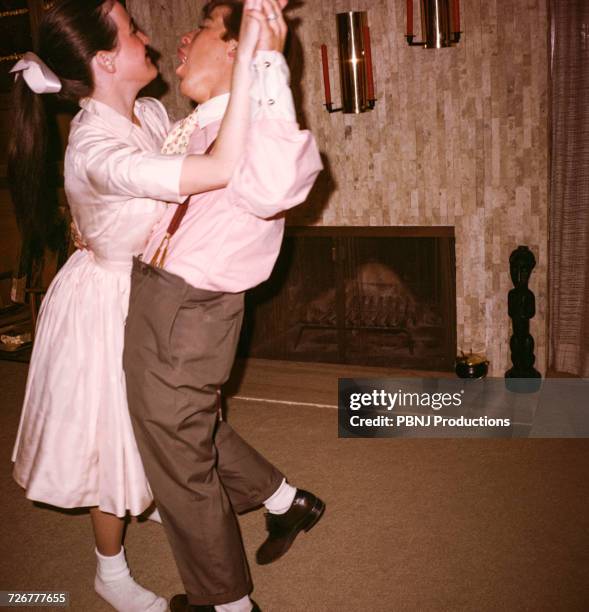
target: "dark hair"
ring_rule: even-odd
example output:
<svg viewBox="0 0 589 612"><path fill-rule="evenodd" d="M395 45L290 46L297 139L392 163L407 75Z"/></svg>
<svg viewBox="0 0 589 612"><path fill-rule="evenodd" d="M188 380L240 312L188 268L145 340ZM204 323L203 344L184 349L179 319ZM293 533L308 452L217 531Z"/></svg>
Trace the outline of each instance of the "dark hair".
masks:
<svg viewBox="0 0 589 612"><path fill-rule="evenodd" d="M238 40L239 34L244 8L243 2L239 0L211 0L203 7L203 18L209 18L213 10L219 7L225 7L230 10L224 16L224 23L226 31L222 38L225 42L232 40Z"/></svg>
<svg viewBox="0 0 589 612"><path fill-rule="evenodd" d="M57 248L52 238L58 219L57 202L47 185L50 175L47 165L49 131L46 103L63 102L77 103L81 98L91 95L94 88L91 61L98 51L115 49L117 42L117 27L108 14L116 0L63 0L54 5L44 16L39 26L37 54L59 78L62 84L62 90L55 94L35 94L27 85L21 75L16 81L13 92L14 100L13 130L8 155L8 171L11 193L17 219L23 240L29 241L36 255L40 255L46 247Z"/></svg>
<svg viewBox="0 0 589 612"><path fill-rule="evenodd" d="M229 8L229 12L224 15L224 22L226 31L222 38L226 42L232 40L238 40L241 23L243 17L244 7L242 0L211 0L203 7L203 18L209 18L214 8L223 7ZM290 52L291 44L291 35L289 31L287 35L284 54L288 57Z"/></svg>

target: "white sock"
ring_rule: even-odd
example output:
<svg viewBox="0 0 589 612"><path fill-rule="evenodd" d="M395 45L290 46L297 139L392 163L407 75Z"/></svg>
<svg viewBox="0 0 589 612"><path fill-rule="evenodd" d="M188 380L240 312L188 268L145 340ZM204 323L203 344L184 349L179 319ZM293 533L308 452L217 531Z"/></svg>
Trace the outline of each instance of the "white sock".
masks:
<svg viewBox="0 0 589 612"><path fill-rule="evenodd" d="M281 484L274 494L264 501L264 504L267 510L272 514L283 514L288 511L295 497L297 489L286 482L284 478Z"/></svg>
<svg viewBox="0 0 589 612"><path fill-rule="evenodd" d="M160 524L162 524L162 522L161 517L157 508L156 506L153 511L149 514L146 516L147 520L150 520Z"/></svg>
<svg viewBox="0 0 589 612"><path fill-rule="evenodd" d="M249 596L246 596L241 599L237 601L232 602L220 605L215 605L214 607L216 612L251 612L253 606Z"/></svg>
<svg viewBox="0 0 589 612"><path fill-rule="evenodd" d="M167 601L137 584L132 577L125 556L123 547L116 556L103 556L96 549L97 563L97 570L95 580L95 591L116 610L120 612L167 612Z"/></svg>

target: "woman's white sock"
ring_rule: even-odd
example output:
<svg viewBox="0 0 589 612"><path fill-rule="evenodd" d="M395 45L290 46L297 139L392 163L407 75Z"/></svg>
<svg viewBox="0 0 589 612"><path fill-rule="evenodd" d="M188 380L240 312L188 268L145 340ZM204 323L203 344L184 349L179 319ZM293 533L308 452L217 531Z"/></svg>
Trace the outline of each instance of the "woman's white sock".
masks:
<svg viewBox="0 0 589 612"><path fill-rule="evenodd" d="M158 510L157 507L154 507L153 511L152 511L146 516L147 520L150 520L157 523L162 524L162 520Z"/></svg>
<svg viewBox="0 0 589 612"><path fill-rule="evenodd" d="M125 556L124 548L115 556L103 556L96 549L97 569L95 580L95 591L116 610L120 612L164 612L168 609L166 600L141 586L132 578Z"/></svg>

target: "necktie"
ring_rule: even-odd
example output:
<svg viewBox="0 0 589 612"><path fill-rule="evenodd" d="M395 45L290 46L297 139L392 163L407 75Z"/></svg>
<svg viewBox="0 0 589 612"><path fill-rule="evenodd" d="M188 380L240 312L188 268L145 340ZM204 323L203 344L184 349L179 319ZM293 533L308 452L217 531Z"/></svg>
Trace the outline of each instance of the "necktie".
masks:
<svg viewBox="0 0 589 612"><path fill-rule="evenodd" d="M168 155L179 154L186 154L190 138L198 124L198 107L183 120L178 123L170 132L164 142L161 152Z"/></svg>
<svg viewBox="0 0 589 612"><path fill-rule="evenodd" d="M197 120L198 116L196 110L184 120L179 123L170 133L162 146L162 154L182 154L186 153L190 137L198 124ZM150 262L151 265L160 268L164 267L170 240L177 230L187 211L189 198L187 198L183 204L178 206L174 215L168 227L165 235ZM209 154L214 145L214 140L204 153Z"/></svg>

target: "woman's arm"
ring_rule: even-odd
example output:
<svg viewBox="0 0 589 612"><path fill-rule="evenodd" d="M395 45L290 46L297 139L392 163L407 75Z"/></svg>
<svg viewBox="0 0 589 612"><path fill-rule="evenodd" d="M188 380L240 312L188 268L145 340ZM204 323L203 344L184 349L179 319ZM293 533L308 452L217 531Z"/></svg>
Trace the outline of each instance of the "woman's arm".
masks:
<svg viewBox="0 0 589 612"><path fill-rule="evenodd" d="M180 179L180 194L188 195L225 187L228 183L245 149L246 139L250 124L250 109L251 63L256 49L283 51L287 30L281 9L286 3L282 0L246 0L244 13L232 78L231 98L212 152L208 155L188 155L184 161ZM276 19L267 20L268 15L275 15Z"/></svg>

